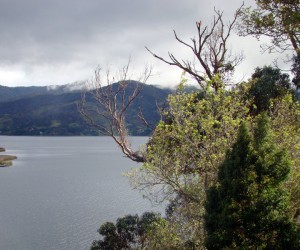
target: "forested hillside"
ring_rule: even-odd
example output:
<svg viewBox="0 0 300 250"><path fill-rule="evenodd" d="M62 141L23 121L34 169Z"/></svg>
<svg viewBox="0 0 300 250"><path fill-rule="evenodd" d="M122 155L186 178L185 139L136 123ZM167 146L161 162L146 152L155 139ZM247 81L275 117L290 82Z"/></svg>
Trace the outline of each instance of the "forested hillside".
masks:
<svg viewBox="0 0 300 250"><path fill-rule="evenodd" d="M57 88L37 87L24 87L12 88L0 86L0 93L1 98L0 105L0 130L2 135L97 135L99 132L88 125L77 109L82 97L81 90L74 91L68 90L66 86ZM151 124L155 125L159 119L159 114L152 111L156 108L156 102L163 104L171 90L165 90L149 85L144 84L140 95L134 103L126 115L126 119L128 126L129 133L132 135L149 135L150 131L137 116L139 109L143 110L144 115Z"/></svg>

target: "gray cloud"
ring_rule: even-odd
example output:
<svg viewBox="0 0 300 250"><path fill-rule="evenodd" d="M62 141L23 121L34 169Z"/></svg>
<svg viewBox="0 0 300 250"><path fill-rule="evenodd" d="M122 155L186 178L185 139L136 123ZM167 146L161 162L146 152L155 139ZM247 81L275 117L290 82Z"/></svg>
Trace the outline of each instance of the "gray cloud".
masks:
<svg viewBox="0 0 300 250"><path fill-rule="evenodd" d="M186 56L174 39L171 31L175 28L180 36L187 40L194 36L194 22L200 20L208 24L212 21L214 5L218 9L223 10L226 18L231 17L235 9L240 6L241 1L237 0L226 1L220 0L209 1L189 0L95 0L53 0L49 1L35 0L0 0L0 84L13 85L40 84L58 84L89 78L97 65L116 64L116 66L126 63L130 54L138 71L147 62L153 64L157 74L154 78L155 83L165 83L178 82L179 71L164 65L151 57L143 47L147 46L161 54L166 55L169 50L178 52L179 56ZM253 0L244 2L249 5ZM241 46L236 46L239 51Z"/></svg>

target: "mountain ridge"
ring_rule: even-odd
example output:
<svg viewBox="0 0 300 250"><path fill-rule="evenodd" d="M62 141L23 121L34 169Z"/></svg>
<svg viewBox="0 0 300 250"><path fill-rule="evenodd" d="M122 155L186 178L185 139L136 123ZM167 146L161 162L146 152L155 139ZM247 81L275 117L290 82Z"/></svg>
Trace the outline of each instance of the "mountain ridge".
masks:
<svg viewBox="0 0 300 250"><path fill-rule="evenodd" d="M10 87L2 85L0 85L0 103L8 101L15 100L27 97L32 97L36 95L47 94L59 94L73 92L80 92L84 89L85 85L85 82L75 82L70 84L58 85L36 86L22 86Z"/></svg>
<svg viewBox="0 0 300 250"><path fill-rule="evenodd" d="M96 135L100 135L98 131L89 126L79 112L77 106L81 99L82 95L82 90L79 83L76 85L68 85L37 87L10 87L0 86L0 135L46 135L51 136ZM126 115L127 126L130 135L149 135L151 131L139 121L137 113L140 107L143 111L146 118L150 123L155 125L160 119L159 113L153 112L157 102L163 103L172 90L166 90L158 88L152 85L144 84L140 95L129 109Z"/></svg>

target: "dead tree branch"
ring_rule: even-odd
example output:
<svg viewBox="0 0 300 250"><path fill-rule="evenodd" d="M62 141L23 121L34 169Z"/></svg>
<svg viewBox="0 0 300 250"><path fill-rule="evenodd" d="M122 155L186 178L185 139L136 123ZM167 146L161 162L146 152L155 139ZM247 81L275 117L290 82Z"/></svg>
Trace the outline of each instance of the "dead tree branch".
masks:
<svg viewBox="0 0 300 250"><path fill-rule="evenodd" d="M150 67L145 67L145 70L138 82L128 80L130 60L127 65L119 72L119 81L112 77L109 68L106 72L105 78L102 75L101 67L95 70L94 77L89 83L87 90L83 92L80 104L79 105L79 111L90 125L97 129L101 134L109 136L119 145L124 155L130 159L137 162L144 162L145 158L141 152L132 150L131 144L128 138L128 131L126 127L125 114L126 112L136 99L140 93L146 80L148 79L151 74L152 70Z"/></svg>
<svg viewBox="0 0 300 250"><path fill-rule="evenodd" d="M176 40L191 51L194 59L196 59L196 63L194 63L188 59L180 60L172 53L168 51L168 60L154 53L149 48L145 47L154 57L169 65L178 67L195 79L203 90L206 86L209 79L212 87L216 92L221 87L219 83L214 80L215 75L221 77L222 81L225 82L230 74L234 71L235 67L240 64L243 59L243 55L232 56L229 49L229 38L235 26L238 17L244 4L242 6L237 9L232 20L226 25L223 20L223 13L219 11L215 10L215 15L211 26L203 26L201 21L196 22L197 33L196 37L191 38L191 43L183 41L177 34L175 30L173 31Z"/></svg>

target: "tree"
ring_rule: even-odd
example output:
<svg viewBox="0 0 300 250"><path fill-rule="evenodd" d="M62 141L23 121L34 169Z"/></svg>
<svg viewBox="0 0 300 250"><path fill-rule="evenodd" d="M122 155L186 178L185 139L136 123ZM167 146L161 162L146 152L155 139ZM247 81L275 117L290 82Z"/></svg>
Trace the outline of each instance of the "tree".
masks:
<svg viewBox="0 0 300 250"><path fill-rule="evenodd" d="M145 83L151 74L151 68L145 67L145 71L139 79L139 81L131 81L128 80L130 62L121 70L118 77L112 77L108 69L104 77L99 67L95 72L94 78L91 81L87 89L82 95L81 101L79 105L79 111L89 124L98 130L101 134L109 136L119 145L124 155L130 159L137 162L144 162L144 157L141 152L132 150L130 142L128 138L128 133L125 115L131 105L135 102L144 85L139 82ZM117 80L118 84L114 84Z"/></svg>
<svg viewBox="0 0 300 250"><path fill-rule="evenodd" d="M166 249L182 250L189 249L187 250L195 249L190 247L188 248L187 248L185 243L182 238L178 235L178 231L180 226L179 224L175 224L172 222L164 218L161 218L154 223L153 223L152 227L147 233L147 242L145 250L146 249L157 249L161 250Z"/></svg>
<svg viewBox="0 0 300 250"><path fill-rule="evenodd" d="M93 126L98 125L90 118L104 117L110 125L106 134L110 135L121 147L125 155L135 161L144 162L142 169L131 174L131 179L137 188L150 191L150 193L159 186L158 191L161 195L160 199L171 201L180 196L182 206L176 207L176 214L181 216L177 221L170 238L173 238L174 232L178 233L177 239L181 237L183 242L195 241L198 243L203 240L203 205L206 189L211 185L211 181L215 179L216 167L225 155L225 148L232 143L236 134L236 130L241 120L243 120L248 112L248 107L244 102L240 102L241 96L233 90L229 95L225 90L225 83L234 70L235 66L242 60L242 56L232 56L229 47L229 38L235 25L240 9L239 8L234 15L233 21L225 24L223 20L223 14L219 11L215 11L216 16L211 27L203 26L201 22L197 22L197 38L192 39L192 44L187 43L180 39L174 30L176 40L192 50L192 55L197 59L195 64L188 60L181 61L169 52L170 62L156 55L149 50L154 56L171 65L177 66L194 78L202 88L202 92L188 94L181 91L176 95L169 97L170 111L166 112L166 120L160 122L148 144L145 152L133 152L127 140L127 134L124 125L118 126L126 121L122 117L124 108L128 107L126 99L125 105L118 106L117 97L113 91L108 94L104 93L101 83L94 93L100 107L104 106L105 113L97 111L89 113L86 117ZM94 82L101 82L97 73ZM180 227L180 222L186 222L184 227ZM83 107L88 107L87 103L83 100ZM104 122L98 128L103 131ZM237 105L232 107L231 103L237 101ZM120 90L121 96L126 89ZM83 109L83 114L88 113Z"/></svg>
<svg viewBox="0 0 300 250"><path fill-rule="evenodd" d="M293 57L292 72L294 76L293 80L292 80L294 85L295 85L298 90L300 87L300 52L299 52Z"/></svg>
<svg viewBox="0 0 300 250"><path fill-rule="evenodd" d="M187 93L180 89L176 94L169 96L169 108L166 114L166 120L159 123L147 147L146 162L140 167L132 171L128 174L131 180L132 185L153 201L166 201L170 202L177 201L174 207L173 217L168 220L181 226L174 226L183 242L192 241L200 245L204 238L203 220L205 193L208 188L215 183L217 170L224 158L227 148L231 146L236 137L238 128L241 121L250 119L248 106L243 97L242 93L237 90L227 91L223 88L217 92L207 91L205 96L201 98L201 92Z"/></svg>
<svg viewBox="0 0 300 250"><path fill-rule="evenodd" d="M105 224L101 225L101 226L98 231L104 238L103 240L95 241L92 243L91 250L110 249L118 249L119 247L119 238L116 232L116 226L111 222L106 222Z"/></svg>
<svg viewBox="0 0 300 250"><path fill-rule="evenodd" d="M223 13L219 11L215 10L216 15L211 26L203 26L202 21L196 22L197 33L197 37L192 38L190 43L183 41L177 34L175 30L174 31L175 39L182 45L191 50L194 60L183 60L177 59L173 53L169 52L169 59L166 59L154 53L146 47L147 50L156 58L172 66L175 66L187 73L197 82L202 89L205 89L209 80L210 82L210 86L216 91L221 88L220 84L225 82L233 72L235 68L243 59L243 55L232 56L229 47L229 39L232 32L235 27L236 22L243 5L237 9L234 15L233 20L226 25L223 19ZM221 78L222 82L215 79L216 77Z"/></svg>
<svg viewBox="0 0 300 250"><path fill-rule="evenodd" d="M197 38L192 39L191 45L180 39L174 30L176 40L191 50L196 60L195 64L188 60L179 60L170 52L168 60L151 52L158 59L170 65L176 66L195 79L201 87L201 91L187 93L183 91L184 84L180 84L178 92L168 98L168 109L164 114L165 119L158 124L146 147L145 152L139 153L136 159L137 153L126 149L131 147L127 144L126 133L121 130L126 126L112 127L120 121L124 124L125 119L118 114L123 114L124 108L130 107L125 102L120 109L114 109L118 103L114 93L109 95L102 94L99 104L103 105L103 100L109 96L114 98L111 105L109 101L104 101L105 106L108 111L107 116L112 128L108 134L112 136L130 159L143 162L142 166L128 174L134 187L142 191L144 195L155 201L168 201L172 206L168 218L159 220L155 227L151 229L147 239L152 247L166 246L171 242L175 243L171 247L182 249L186 242L194 246L202 246L206 235L203 225L204 218L206 194L210 187L217 185L218 170L225 158L227 149L231 148L237 137L239 127L242 121L251 121L256 117L250 114L250 102L245 94L249 86L242 84L229 90L225 87L228 74L232 72L239 59L230 57L228 47L228 39L235 24L239 11L235 15L233 20L228 26L224 25L221 12L216 12L216 17L211 28L203 27L200 21L197 25ZM286 148L291 157L291 174L287 179L280 183L285 191L290 191L292 205L289 218L296 217L300 201L299 188L300 178L299 174L300 118L299 105L294 103L288 94L279 98L275 90L275 95L271 95L267 98L269 111L271 118L270 124L274 132L274 142ZM285 77L279 76L279 90L285 83ZM265 79L266 71L262 70L260 77ZM267 93L263 82L258 86ZM122 132L120 138L116 137L115 131ZM278 87L273 81L269 88ZM257 96L261 93L256 89L253 93ZM125 88L118 93L124 93ZM262 106L262 110L267 107Z"/></svg>
<svg viewBox="0 0 300 250"><path fill-rule="evenodd" d="M300 44L300 0L256 0L256 8L244 8L241 14L241 24L239 28L241 35L253 35L258 38L262 36L266 36L270 38L272 43L271 45L265 45L265 50L283 52L289 50L296 52L299 52Z"/></svg>
<svg viewBox="0 0 300 250"><path fill-rule="evenodd" d="M296 221L300 222L300 185L299 187L300 179L300 174L299 176L300 168L300 103L293 98L295 97L291 94L287 94L284 97L276 99L272 101L271 106L269 110L270 122L270 126L273 132L273 139L275 144L286 150L291 159L290 166L290 174L287 179L284 183L284 187L285 191L291 193L291 215Z"/></svg>
<svg viewBox="0 0 300 250"><path fill-rule="evenodd" d="M146 158L142 151L134 151L131 147L126 126L125 113L140 93L142 85L138 85L133 89L129 89L128 79L130 62L119 72L119 84L117 88L113 88L113 83L117 80L110 75L109 69L103 78L100 68L95 71L95 75L90 84L89 90L84 93L79 108L80 112L89 124L95 128L101 133L112 137L115 142L119 145L124 155L130 159L137 162L145 162ZM215 16L211 27L203 26L201 21L196 23L197 31L197 38L191 39L193 44L189 44L180 39L174 30L175 39L180 43L192 50L192 54L196 59L197 64L187 60L180 61L171 53L169 53L170 61L158 56L147 48L150 53L157 58L170 65L174 65L180 68L195 79L203 90L209 88L218 91L235 68L243 59L243 55L232 56L228 46L230 36L235 26L239 14L243 5L235 11L235 13L232 21L226 25L223 20L223 13L219 11L215 10ZM151 76L151 68L146 67L142 77L144 83ZM90 105L89 99L96 100L97 106ZM124 99L125 93L130 91L129 97ZM141 119L148 125L141 112L140 115Z"/></svg>
<svg viewBox="0 0 300 250"><path fill-rule="evenodd" d="M227 153L226 158L219 170L218 178L219 184L213 187L208 191L207 196L205 222L207 232L206 245L207 249L240 248L252 249L256 248L265 249L299 249L300 245L299 233L289 214L289 201L287 193L283 191L282 185L288 174L290 169L290 162L285 151L279 150L272 141L268 118L265 112L259 120L257 127L254 133L254 138L251 139L245 123L240 126L238 138L232 149Z"/></svg>
<svg viewBox="0 0 300 250"><path fill-rule="evenodd" d="M260 113L264 111L268 111L270 107L271 100L280 97L282 97L287 94L291 90L291 86L289 78L289 75L281 73L279 69L269 66L265 66L262 68L256 68L254 73L252 75L252 80L250 81L249 96L248 98L253 98L253 102L255 109L252 111L255 113Z"/></svg>
<svg viewBox="0 0 300 250"><path fill-rule="evenodd" d="M111 222L107 222L101 225L98 231L101 236L102 234L102 239L93 242L90 250L97 250L120 249L129 249L141 247L143 249L147 241L147 234L152 228L154 223L160 220L160 214L155 213L151 212L146 212L140 217L137 215L127 215L123 217L117 219L116 224Z"/></svg>

